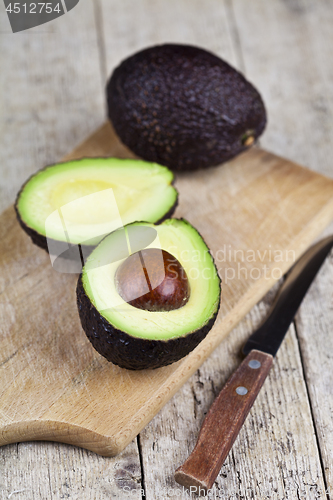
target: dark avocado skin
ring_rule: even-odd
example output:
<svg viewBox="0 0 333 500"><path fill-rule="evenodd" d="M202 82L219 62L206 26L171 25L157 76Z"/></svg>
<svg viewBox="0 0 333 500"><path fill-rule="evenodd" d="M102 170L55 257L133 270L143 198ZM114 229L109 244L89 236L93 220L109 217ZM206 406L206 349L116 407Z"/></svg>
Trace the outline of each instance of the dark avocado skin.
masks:
<svg viewBox="0 0 333 500"><path fill-rule="evenodd" d="M263 132L266 122L266 114L264 105L259 93L239 72L217 56L200 48L186 45L167 44L148 48L135 54L122 62L114 71L107 85L108 115L121 141L136 154L146 160L157 162L174 170L193 170L217 165L232 158L248 148L243 144L247 131L256 139Z"/></svg>
<svg viewBox="0 0 333 500"><path fill-rule="evenodd" d="M33 243L48 252L48 246L46 237L27 225L22 219L18 209L18 202L21 194L24 188L31 178L35 176L39 172L55 165L49 165L39 170L28 178L21 188L17 195L14 205L14 207L18 221L21 227L31 239ZM178 205L178 195L174 204L164 216L158 221L154 224L158 224L171 217L176 209ZM78 245L81 247L82 253L86 258L96 246L85 245ZM60 256L63 258L71 259L71 253L65 253ZM57 242L49 238L50 242ZM174 185L174 178L171 184ZM60 162L56 164L57 166Z"/></svg>
<svg viewBox="0 0 333 500"><path fill-rule="evenodd" d="M213 326L218 312L218 310L206 324L197 330L185 336L165 341L161 340L150 340L134 337L113 327L98 311L91 302L84 290L81 273L78 281L77 288L77 304L82 327L91 343L94 348L104 357L109 361L123 368L133 370L154 369L174 363L188 354L204 339Z"/></svg>

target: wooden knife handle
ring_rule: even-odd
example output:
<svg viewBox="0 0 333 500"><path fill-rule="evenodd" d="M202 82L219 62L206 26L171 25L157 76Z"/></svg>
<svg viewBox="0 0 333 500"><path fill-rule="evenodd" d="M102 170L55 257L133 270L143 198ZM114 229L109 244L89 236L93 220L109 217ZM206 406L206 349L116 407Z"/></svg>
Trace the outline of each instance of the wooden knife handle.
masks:
<svg viewBox="0 0 333 500"><path fill-rule="evenodd" d="M267 376L273 361L273 356L253 349L229 379L212 405L204 420L194 449L186 461L175 471L175 478L178 483L190 489L197 494L205 494L212 486L238 434Z"/></svg>

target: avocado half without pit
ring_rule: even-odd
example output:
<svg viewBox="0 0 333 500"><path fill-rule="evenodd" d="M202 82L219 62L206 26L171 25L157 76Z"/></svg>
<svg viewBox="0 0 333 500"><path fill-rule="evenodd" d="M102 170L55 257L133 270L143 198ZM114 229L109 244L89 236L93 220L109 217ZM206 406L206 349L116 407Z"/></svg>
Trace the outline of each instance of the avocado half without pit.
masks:
<svg viewBox="0 0 333 500"><path fill-rule="evenodd" d="M132 223L111 233L90 254L79 278L77 288L77 303L82 326L93 347L109 361L124 368L136 370L161 367L177 361L189 353L202 341L214 324L220 305L220 279L211 255L203 239L194 227L183 219L167 219L160 226L144 222Z"/></svg>
<svg viewBox="0 0 333 500"><path fill-rule="evenodd" d="M139 160L108 158L85 158L80 160L71 161L50 166L39 171L24 184L17 197L15 207L18 219L22 227L31 238L34 243L53 254L72 257L67 250L79 245L84 258L107 234L124 225L139 220L144 220L154 223L159 222L172 215L177 203L178 193L172 184L174 178L172 172L164 166Z"/></svg>
<svg viewBox="0 0 333 500"><path fill-rule="evenodd" d="M263 132L266 122L266 113L263 101L258 91L241 73L217 56L199 47L174 44L167 44L147 48L127 58L115 69L107 85L108 115L120 139L137 155L149 161L155 161L175 170L191 170L213 166L225 162L250 147Z"/></svg>

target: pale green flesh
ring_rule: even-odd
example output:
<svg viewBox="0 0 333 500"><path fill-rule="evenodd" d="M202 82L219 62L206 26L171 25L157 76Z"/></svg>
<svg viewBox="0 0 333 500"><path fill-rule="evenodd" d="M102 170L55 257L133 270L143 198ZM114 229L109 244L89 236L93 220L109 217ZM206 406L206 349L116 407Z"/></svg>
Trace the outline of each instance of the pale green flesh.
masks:
<svg viewBox="0 0 333 500"><path fill-rule="evenodd" d="M162 248L176 257L182 265L188 277L190 285L190 298L186 305L176 310L165 312L150 312L136 308L128 304L121 298L116 289L114 277L117 269L125 259L99 267L97 267L117 239L115 233L108 235L91 254L83 270L82 277L84 289L90 300L102 316L116 328L133 336L147 339L164 340L185 335L198 329L205 325L218 309L220 293L220 280L206 244L194 228L187 221L175 219L169 219L158 225L134 223L130 226L146 226L153 227L157 230L158 238L145 248Z"/></svg>
<svg viewBox="0 0 333 500"><path fill-rule="evenodd" d="M171 209L177 198L177 191L172 187L173 173L163 166L138 160L125 160L113 158L89 158L51 166L39 172L28 181L20 194L17 205L21 218L26 225L46 237L60 241L68 241L73 244L82 243L95 246L104 236L117 228L132 222L142 220L154 223L162 218Z"/></svg>

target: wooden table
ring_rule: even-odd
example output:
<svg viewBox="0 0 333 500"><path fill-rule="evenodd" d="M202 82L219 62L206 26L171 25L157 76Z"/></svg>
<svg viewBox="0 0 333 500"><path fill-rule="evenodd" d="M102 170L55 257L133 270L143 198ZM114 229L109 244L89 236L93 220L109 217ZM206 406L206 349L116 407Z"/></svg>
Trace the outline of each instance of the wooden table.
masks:
<svg viewBox="0 0 333 500"><path fill-rule="evenodd" d="M268 111L269 125L260 143L263 147L333 178L333 4L327 0L250 0L170 0L81 0L77 7L64 16L48 24L12 35L3 3L0 4L1 151L0 204L2 210L13 202L16 192L28 176L44 165L57 161L105 120L105 82L112 69L121 59L146 46L167 41L197 44L215 52L243 71L262 93ZM330 257L311 288L279 352L271 372L216 482L216 499L316 499L333 498L333 336L329 330L333 318L333 265ZM248 315L205 363L120 456L104 458L82 449L57 443L31 442L8 445L0 449L0 499L74 499L159 499L190 498L174 481L173 473L193 448L200 425L215 396L240 361L239 352L241 345L265 315L276 291L277 286Z"/></svg>

